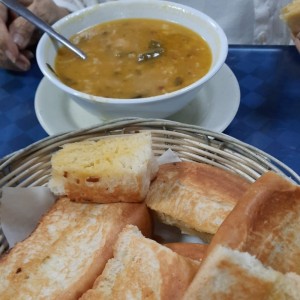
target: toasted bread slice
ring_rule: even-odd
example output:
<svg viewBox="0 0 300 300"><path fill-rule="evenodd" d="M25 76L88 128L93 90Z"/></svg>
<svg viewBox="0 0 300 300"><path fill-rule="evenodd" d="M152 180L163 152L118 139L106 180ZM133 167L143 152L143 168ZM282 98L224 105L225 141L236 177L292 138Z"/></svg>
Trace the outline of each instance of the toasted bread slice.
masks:
<svg viewBox="0 0 300 300"><path fill-rule="evenodd" d="M183 294L193 278L198 269L200 262L183 257L177 254L168 248L163 246L152 240L145 238L141 233L136 226L128 225L122 232L119 237L114 249L114 258L109 260L103 272L95 282L94 286L82 296L81 300L105 299L106 300L112 299L116 300L120 299L182 299Z"/></svg>
<svg viewBox="0 0 300 300"><path fill-rule="evenodd" d="M280 16L287 24L291 31L294 35L298 34L300 31L300 0L294 0L294 1L288 4L282 8Z"/></svg>
<svg viewBox="0 0 300 300"><path fill-rule="evenodd" d="M207 256L212 249L220 244L231 248L250 253L258 258L265 265L284 273L289 272L294 272L300 274L300 241L299 237L300 227L300 186L296 185L279 175L272 172L268 172L260 177L248 190L232 211L228 216L213 238L207 252Z"/></svg>
<svg viewBox="0 0 300 300"><path fill-rule="evenodd" d="M135 134L116 136L111 136L95 141L84 141L67 144L53 155L51 160L52 170L52 175L49 183L49 187L55 195L67 195L72 201L85 202L110 203L115 202L140 202L144 200L149 188L150 182L156 174L158 168L157 163L152 150L152 141L150 132L144 132Z"/></svg>
<svg viewBox="0 0 300 300"><path fill-rule="evenodd" d="M136 224L146 236L150 234L150 220L147 207L143 204L136 203L92 204L75 203L66 198L62 198L57 201L53 207L42 219L35 231L25 240L19 243L6 255L0 261L0 296L1 300L22 299L77 299L88 289L92 286L96 278L102 271L108 259L112 257L114 244L118 234L126 224Z"/></svg>
<svg viewBox="0 0 300 300"><path fill-rule="evenodd" d="M204 241L209 241L211 237L222 223L225 218L239 200L250 185L248 181L235 174L206 164L193 162L180 162L161 165L156 178L152 183L146 198L146 203L148 207L155 211L161 221L170 225L174 225L180 228L182 232L200 236Z"/></svg>
<svg viewBox="0 0 300 300"><path fill-rule="evenodd" d="M184 296L183 300L209 300L258 300L256 299L265 300L285 299L294 300L299 299L300 291L300 276L293 273L283 274L265 266L253 256L245 252L241 252L222 246L218 245L204 260L201 264L200 268L193 281L187 290Z"/></svg>

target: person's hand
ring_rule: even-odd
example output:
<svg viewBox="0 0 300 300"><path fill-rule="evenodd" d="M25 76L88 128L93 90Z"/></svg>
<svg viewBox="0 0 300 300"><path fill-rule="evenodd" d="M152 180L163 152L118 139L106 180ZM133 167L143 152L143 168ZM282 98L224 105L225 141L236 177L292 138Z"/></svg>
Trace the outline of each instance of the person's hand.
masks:
<svg viewBox="0 0 300 300"><path fill-rule="evenodd" d="M300 31L298 34L294 35L292 35L293 40L296 47L299 53L300 53Z"/></svg>
<svg viewBox="0 0 300 300"><path fill-rule="evenodd" d="M0 3L0 68L18 71L25 71L29 69L31 65L30 60L34 55L30 49L32 45L36 44L42 33L32 24L23 18L16 15L5 7L4 5ZM52 0L20 0L19 2L25 6L41 19L50 25L69 13L66 9L56 6Z"/></svg>

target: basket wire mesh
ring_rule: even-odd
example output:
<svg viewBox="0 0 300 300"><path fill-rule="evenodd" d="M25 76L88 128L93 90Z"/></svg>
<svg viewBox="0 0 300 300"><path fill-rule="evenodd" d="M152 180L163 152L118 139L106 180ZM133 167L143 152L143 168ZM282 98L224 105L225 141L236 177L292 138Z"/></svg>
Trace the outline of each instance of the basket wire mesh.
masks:
<svg viewBox="0 0 300 300"><path fill-rule="evenodd" d="M46 185L49 179L51 168L50 160L53 153L59 149L63 144L75 142L89 139L96 140L111 135L129 134L144 131L151 131L153 143L153 150L155 155L159 156L169 149L170 149L184 161L193 161L205 163L236 173L251 182L253 182L263 174L268 171L273 171L287 178L297 184L300 184L300 176L290 168L272 156L256 148L222 133L218 133L195 126L167 120L154 119L126 118L124 119L119 119L86 129L57 135L48 137L27 147L5 157L0 160L0 190L5 186L14 187L25 187ZM0 255L7 249L7 242L2 232L0 224Z"/></svg>

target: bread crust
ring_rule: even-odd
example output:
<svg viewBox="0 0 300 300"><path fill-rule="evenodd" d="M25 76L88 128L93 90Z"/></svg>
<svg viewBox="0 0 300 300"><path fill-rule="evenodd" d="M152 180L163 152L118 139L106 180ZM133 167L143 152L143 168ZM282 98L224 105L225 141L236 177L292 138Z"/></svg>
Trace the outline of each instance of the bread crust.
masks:
<svg viewBox="0 0 300 300"><path fill-rule="evenodd" d="M206 251L208 247L209 246L205 244L191 243L182 242L179 242L175 243L167 243L163 245L169 248L173 251L180 255L187 257L194 260L202 261Z"/></svg>
<svg viewBox="0 0 300 300"><path fill-rule="evenodd" d="M243 197L228 216L213 238L206 253L207 257L213 249L220 244L231 248L250 253L255 256L264 264L284 273L289 272L295 272L300 274L300 242L298 237L300 230L300 186L296 185L279 175L272 172L268 172L261 176L248 190Z"/></svg>
<svg viewBox="0 0 300 300"><path fill-rule="evenodd" d="M184 232L201 235L203 233L211 235L215 233L225 218L239 200L250 185L248 181L235 174L206 164L193 162L179 162L160 165L156 178L152 183L146 198L146 202L147 206L156 212L162 222L179 227Z"/></svg>
<svg viewBox="0 0 300 300"><path fill-rule="evenodd" d="M41 220L35 231L25 240L19 243L6 255L0 261L0 291L1 299L24 299L28 297L34 299L78 299L85 291L91 287L95 279L102 271L108 259L112 257L113 247L118 234L126 224L136 224L145 235L149 236L151 232L151 222L148 210L144 204L119 203L106 205L74 203L67 198L60 198L53 207Z"/></svg>

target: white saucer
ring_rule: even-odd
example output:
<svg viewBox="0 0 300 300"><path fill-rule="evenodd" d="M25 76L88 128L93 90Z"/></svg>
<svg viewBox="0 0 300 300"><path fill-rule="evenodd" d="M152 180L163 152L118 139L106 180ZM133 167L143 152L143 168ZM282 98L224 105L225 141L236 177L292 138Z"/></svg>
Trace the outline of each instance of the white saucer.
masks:
<svg viewBox="0 0 300 300"><path fill-rule="evenodd" d="M222 132L230 123L236 115L240 102L240 89L236 77L228 66L224 65L216 75L208 82L205 85L192 102L182 110L169 118L168 119L200 126L204 128L218 132ZM104 120L90 114L69 98L66 94L59 90L47 79L43 78L38 86L35 97L35 110L38 120L45 131L50 135L56 134L88 127L103 123Z"/></svg>

